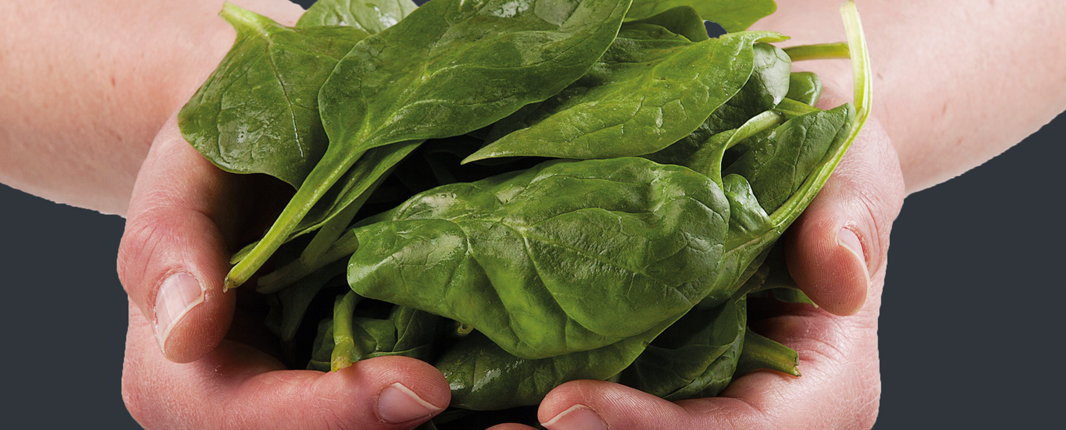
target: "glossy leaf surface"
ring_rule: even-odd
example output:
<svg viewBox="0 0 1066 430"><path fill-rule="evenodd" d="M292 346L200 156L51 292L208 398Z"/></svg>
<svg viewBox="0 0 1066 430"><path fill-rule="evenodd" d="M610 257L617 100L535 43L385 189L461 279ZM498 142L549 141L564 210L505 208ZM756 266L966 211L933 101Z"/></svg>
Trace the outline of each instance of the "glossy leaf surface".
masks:
<svg viewBox="0 0 1066 430"><path fill-rule="evenodd" d="M493 157L535 156L583 159L642 155L661 150L693 132L716 110L737 94L749 79L755 67L766 68L767 64L754 64L766 56L754 54L756 42L782 40L775 33L761 32L734 33L696 43L678 38L664 29L657 33L648 32L645 25L624 28L613 46L588 74L553 99L539 105L535 110L523 112L521 120L506 121L497 127L522 126L469 157L467 161ZM767 91L788 92L786 79L782 88L771 88ZM784 75L787 79L788 64L784 63ZM761 62L775 63L771 58Z"/></svg>
<svg viewBox="0 0 1066 430"><path fill-rule="evenodd" d="M541 358L601 347L644 332L665 320L678 317L709 293L708 277L714 273L723 250L729 209L720 189L704 176L676 166L661 166L638 157L580 162L547 163L525 172L472 183L443 186L418 196L356 232L360 246L349 262L348 281L354 291L363 296L420 309L471 325L512 354L524 358Z"/></svg>
<svg viewBox="0 0 1066 430"><path fill-rule="evenodd" d="M819 100L822 89L822 85L819 77L815 74L811 72L795 72L790 74L790 82L787 96L785 97L813 106Z"/></svg>
<svg viewBox="0 0 1066 430"><path fill-rule="evenodd" d="M769 212L775 211L782 203L796 192L810 173L821 162L832 145L846 138L851 129L849 118L850 109L845 105L831 110L816 112L791 119L780 126L764 138L750 140L742 144L744 153L722 171L724 175L735 173L747 178L759 203Z"/></svg>
<svg viewBox="0 0 1066 430"><path fill-rule="evenodd" d="M779 48L763 43L756 43L753 48L753 67L749 78L739 92L724 103L693 131L661 151L646 156L659 163L687 165L689 158L713 136L728 130L739 128L752 118L762 113L775 108L788 94L791 60Z"/></svg>
<svg viewBox="0 0 1066 430"><path fill-rule="evenodd" d="M298 187L326 151L328 141L319 117L318 92L338 61L359 41L367 36L366 32L353 28L288 28L262 16L227 3L221 15L238 31L236 42L218 68L179 113L179 123L183 136L206 157L223 170L239 173L265 173Z"/></svg>
<svg viewBox="0 0 1066 430"><path fill-rule="evenodd" d="M542 101L561 90L585 73L614 40L630 0L589 0L578 2L551 0L435 0L415 10L399 23L358 43L336 66L320 91L319 107L330 142L325 155L261 241L227 276L227 285L241 285L286 240L307 213L367 150L396 143L463 134L489 125L529 103ZM376 177L350 185L358 188L377 181ZM341 199L354 201L358 196Z"/></svg>

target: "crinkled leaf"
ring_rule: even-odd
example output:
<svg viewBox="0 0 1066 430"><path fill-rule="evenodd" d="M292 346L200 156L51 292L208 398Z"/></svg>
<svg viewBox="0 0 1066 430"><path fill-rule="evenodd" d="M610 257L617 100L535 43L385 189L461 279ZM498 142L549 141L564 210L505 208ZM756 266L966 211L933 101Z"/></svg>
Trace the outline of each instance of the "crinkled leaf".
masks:
<svg viewBox="0 0 1066 430"><path fill-rule="evenodd" d="M603 160L546 163L522 173L496 177L473 183L447 185L425 192L356 231L360 246L349 261L348 280L353 290L363 296L420 309L471 325L514 355L525 358L540 358L597 348L643 333L666 319L677 318L708 294L726 236L729 207L719 188L705 177L682 167L659 165L637 157Z"/></svg>
<svg viewBox="0 0 1066 430"><path fill-rule="evenodd" d="M215 71L179 113L179 123L183 136L208 159L225 171L240 173L265 173L298 187L326 151L328 141L319 117L318 92L338 61L359 41L367 36L366 32L353 28L288 28L262 16L227 3L221 14L239 33L234 45Z"/></svg>

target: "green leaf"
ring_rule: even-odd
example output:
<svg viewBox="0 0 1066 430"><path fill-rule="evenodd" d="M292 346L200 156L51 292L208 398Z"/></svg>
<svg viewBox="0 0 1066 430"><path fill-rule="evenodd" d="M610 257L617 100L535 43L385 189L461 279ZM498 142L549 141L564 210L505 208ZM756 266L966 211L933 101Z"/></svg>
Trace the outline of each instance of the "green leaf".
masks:
<svg viewBox="0 0 1066 430"><path fill-rule="evenodd" d="M459 341L445 352L435 365L444 375L452 390L451 406L475 410L490 410L538 404L550 390L565 382L581 379L606 380L622 371L642 352L647 344L669 324L672 320L641 334L604 347L542 359L523 359L510 354L481 334L475 333Z"/></svg>
<svg viewBox="0 0 1066 430"><path fill-rule="evenodd" d="M415 3L409 0L318 0L303 14L297 23L295 27L324 26L348 26L360 29L370 34L376 34L397 23L418 7Z"/></svg>
<svg viewBox="0 0 1066 430"><path fill-rule="evenodd" d="M419 195L356 231L360 245L349 261L348 280L353 290L363 296L420 309L471 325L512 354L524 358L541 358L601 347L644 332L663 321L681 316L715 287L704 281L714 273L723 250L729 207L719 188L704 176L677 166L661 166L640 158L547 163L518 174L504 175L473 183L443 186Z"/></svg>
<svg viewBox="0 0 1066 430"><path fill-rule="evenodd" d="M818 76L811 72L795 72L790 74L790 83L787 98L813 106L817 102L820 97L822 89L822 85Z"/></svg>
<svg viewBox="0 0 1066 430"><path fill-rule="evenodd" d="M319 106L330 143L325 155L258 245L227 275L227 286L241 285L289 236L301 220L367 150L400 142L458 135L482 128L508 115L524 105L545 100L584 74L613 41L630 0L588 0L581 2L538 0L437 0L417 9L398 24L361 41L339 62L320 92ZM354 185L377 182L373 176ZM342 194L344 200L353 201L358 198Z"/></svg>
<svg viewBox="0 0 1066 430"><path fill-rule="evenodd" d="M646 18L630 21L623 24L623 32L626 27L633 27L644 24L662 27L675 34L681 35L693 42L700 42L710 39L704 21L696 10L689 6L679 6Z"/></svg>
<svg viewBox="0 0 1066 430"><path fill-rule="evenodd" d="M746 301L742 299L731 300L714 309L694 309L665 331L623 372L619 382L669 400L681 400L690 398L715 396L725 388L732 379L745 337L747 316Z"/></svg>
<svg viewBox="0 0 1066 430"><path fill-rule="evenodd" d="M750 184L758 201L767 212L773 212L802 186L807 177L824 159L830 147L846 139L851 128L849 105L843 105L832 110L815 112L788 120L763 139L756 138L747 140L738 147L744 153L722 171L723 175L735 173L746 178Z"/></svg>
<svg viewBox="0 0 1066 430"><path fill-rule="evenodd" d="M757 76L772 65L782 64L784 79L765 91L773 105L787 92L788 61L778 62L776 56L764 55L776 49L756 42L782 40L778 34L766 32L734 33L696 43L674 39L633 39L623 30L613 46L588 74L557 96L530 112L524 112L521 121L504 122L502 127L523 128L510 133L468 157L465 161L511 156L533 156L584 159L643 155L663 149L696 130L713 112L735 96L758 68Z"/></svg>
<svg viewBox="0 0 1066 430"><path fill-rule="evenodd" d="M290 287L277 292L281 308L279 318L267 324L270 329L283 341L289 341L293 340L303 320L309 306L318 294L328 285L333 285L337 277L345 275L344 264L335 264L300 278Z"/></svg>
<svg viewBox="0 0 1066 430"><path fill-rule="evenodd" d="M760 19L773 13L777 9L774 0L634 0L632 6L626 16L626 20L636 20L648 17L678 6L690 6L699 12L703 19L715 22L722 26L728 32L744 31L752 24Z"/></svg>
<svg viewBox="0 0 1066 430"><path fill-rule="evenodd" d="M328 141L319 117L318 91L338 61L368 33L354 28L290 28L280 25L265 17L227 3L221 14L239 33L234 45L219 66L178 114L179 125L183 135L197 150L223 170L239 173L265 173L298 187L326 151Z"/></svg>
<svg viewBox="0 0 1066 430"><path fill-rule="evenodd" d="M789 88L791 61L779 48L763 43L756 43L753 48L753 69L749 77L741 90L717 109L701 124L693 131L661 151L646 156L659 163L687 165L690 157L715 135L725 131L739 128L753 118L776 107L784 100Z"/></svg>

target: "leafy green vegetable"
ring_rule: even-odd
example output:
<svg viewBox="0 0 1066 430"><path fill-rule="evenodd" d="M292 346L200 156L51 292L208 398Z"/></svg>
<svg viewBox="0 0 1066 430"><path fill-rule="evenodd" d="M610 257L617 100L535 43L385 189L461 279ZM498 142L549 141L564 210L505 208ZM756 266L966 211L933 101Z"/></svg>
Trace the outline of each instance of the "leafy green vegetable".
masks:
<svg viewBox="0 0 1066 430"><path fill-rule="evenodd" d="M742 31L758 20L773 13L777 9L774 0L634 0L631 8L626 17L627 20L636 20L648 17L678 6L689 6L695 9L703 18L716 22L728 32Z"/></svg>
<svg viewBox="0 0 1066 430"><path fill-rule="evenodd" d="M416 4L408 0L318 0L302 15L296 25L298 27L325 26L348 26L360 29L370 34L376 34L397 23L417 8Z"/></svg>
<svg viewBox="0 0 1066 430"><path fill-rule="evenodd" d="M709 38L705 22L696 10L689 6L679 6L642 19L631 20L623 24L623 29L627 28L634 29L646 25L661 27L672 33L683 36L692 42L703 42Z"/></svg>
<svg viewBox="0 0 1066 430"><path fill-rule="evenodd" d="M468 157L466 161L505 156L534 156L585 159L643 155L660 150L688 135L699 126L717 109L737 94L752 75L755 59L753 43L764 41L781 41L780 35L764 32L734 33L696 43L687 43L677 39L647 38L644 32L637 33L623 29L615 43L592 71L551 101L542 104L532 111L523 112L526 127L518 131L504 130L507 135ZM781 95L788 91L786 80Z"/></svg>
<svg viewBox="0 0 1066 430"><path fill-rule="evenodd" d="M678 317L702 299L713 286L703 279L716 268L730 210L720 189L705 177L675 166L662 166L636 157L568 163L545 163L520 174L445 186L415 197L355 232L360 245L349 261L348 280L354 291L363 296L424 310L471 325L512 354L524 358L540 358L598 348L644 332L663 321Z"/></svg>
<svg viewBox="0 0 1066 430"><path fill-rule="evenodd" d="M753 48L753 69L749 77L741 90L717 109L701 124L692 132L663 150L647 155L648 159L667 164L686 164L695 151L705 147L704 143L716 135L742 126L756 116L774 108L784 100L789 88L790 60L780 49L767 44L757 43Z"/></svg>
<svg viewBox="0 0 1066 430"><path fill-rule="evenodd" d="M821 95L822 85L820 80L816 74L809 72L795 72L790 75L789 89L786 97L793 100L813 106L817 102Z"/></svg>
<svg viewBox="0 0 1066 430"><path fill-rule="evenodd" d="M731 300L716 308L693 310L657 337L621 376L621 383L670 400L715 396L732 380L738 358L744 345L747 318L746 301L742 298L738 300Z"/></svg>
<svg viewBox="0 0 1066 430"><path fill-rule="evenodd" d="M239 32L235 44L214 73L179 113L179 124L184 137L205 156L225 171L240 173L265 173L298 187L326 151L328 139L319 119L318 92L338 61L359 41L368 36L366 32L353 28L329 28L315 27L294 29L282 26L265 17L227 3L221 14Z"/></svg>
<svg viewBox="0 0 1066 430"><path fill-rule="evenodd" d="M271 174L299 188L264 238L235 254L227 286L240 285L273 256L276 271L260 276L258 290L272 306L266 324L279 336L288 361L313 369L335 370L370 357L401 355L428 361L440 369L453 389L452 408L422 427L429 429L492 425L491 409L510 420L512 408L535 405L555 386L573 379L609 379L673 400L716 395L736 378L761 367L798 376L796 352L747 329L747 308L768 299L810 304L790 278L778 239L814 198L857 135L870 110L870 70L854 4L842 6L849 43L780 48L768 44L785 39L775 33L741 31L776 8L772 1L530 0L437 0L415 10L407 0L322 0L291 29L230 5L222 12L240 34L232 51L180 116L182 132L212 162L234 172ZM855 76L855 103L827 110L815 108L822 84L813 73L791 73L792 60L851 57ZM716 21L732 32L711 40L702 20Z"/></svg>
<svg viewBox="0 0 1066 430"><path fill-rule="evenodd" d="M851 109L845 105L832 110L815 112L791 119L778 127L767 136L746 141L743 145L746 151L721 172L725 175L735 173L747 178L759 203L768 212L772 212L797 191L809 174L823 159L830 146L845 139L851 130L850 119Z"/></svg>
<svg viewBox="0 0 1066 430"><path fill-rule="evenodd" d="M541 359L523 359L511 355L487 338L476 333L454 344L435 364L442 372L452 388L452 406L475 410L491 410L538 404L548 392L562 382L580 379L605 380L621 372L644 350L644 346L668 325L668 321L644 333L613 344L590 350L570 353Z"/></svg>
<svg viewBox="0 0 1066 430"><path fill-rule="evenodd" d="M523 105L544 100L579 78L612 43L630 0L590 0L578 3L528 0L436 0L420 8L399 23L356 44L338 64L320 91L320 112L330 143L322 159L261 241L230 271L226 285L239 286L285 241L312 207L368 150L407 141L464 134L490 124L514 112ZM353 186L376 182L377 177L369 177Z"/></svg>

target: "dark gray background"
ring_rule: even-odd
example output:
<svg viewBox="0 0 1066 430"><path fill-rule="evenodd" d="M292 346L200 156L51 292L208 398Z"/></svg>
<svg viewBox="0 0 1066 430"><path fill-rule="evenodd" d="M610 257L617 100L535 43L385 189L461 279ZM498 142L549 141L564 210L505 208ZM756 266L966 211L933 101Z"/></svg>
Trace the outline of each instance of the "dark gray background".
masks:
<svg viewBox="0 0 1066 430"><path fill-rule="evenodd" d="M1045 423L1057 421L1065 379L1059 371L1064 353L1061 330L1064 320L1059 310L1066 296L1056 270L1066 255L1060 246L1066 237L1060 220L1064 186L1062 160L1066 160L1066 118L1064 114L1015 148L963 176L909 197L892 233L892 244L879 333L883 390L880 416L875 430L960 428L983 429L1046 427ZM115 256L124 221L120 218L55 204L0 185L0 290L5 294L0 318L3 428L99 427L113 429L138 428L124 408L119 391L126 320L126 299L115 274Z"/></svg>

